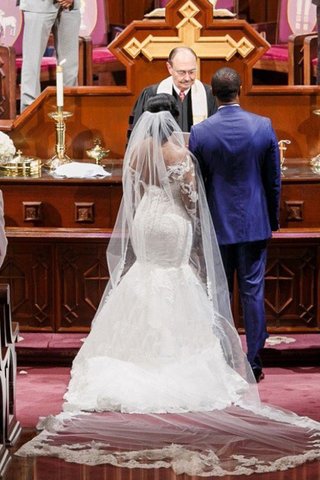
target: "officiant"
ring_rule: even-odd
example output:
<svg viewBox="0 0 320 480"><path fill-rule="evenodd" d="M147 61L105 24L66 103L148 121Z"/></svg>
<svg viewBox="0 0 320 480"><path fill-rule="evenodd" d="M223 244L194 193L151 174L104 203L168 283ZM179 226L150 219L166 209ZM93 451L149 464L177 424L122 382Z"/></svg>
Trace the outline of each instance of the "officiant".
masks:
<svg viewBox="0 0 320 480"><path fill-rule="evenodd" d="M142 91L135 104L129 119L128 138L129 139L132 129L144 111L147 100L154 95L161 93L167 93L171 94L178 99L179 116L177 122L182 130L186 132L190 132L191 126L205 119L213 114L217 110L216 101L212 94L210 86L197 80L197 57L194 51L188 47L176 47L170 53L166 64L170 75L159 83L147 87Z"/></svg>

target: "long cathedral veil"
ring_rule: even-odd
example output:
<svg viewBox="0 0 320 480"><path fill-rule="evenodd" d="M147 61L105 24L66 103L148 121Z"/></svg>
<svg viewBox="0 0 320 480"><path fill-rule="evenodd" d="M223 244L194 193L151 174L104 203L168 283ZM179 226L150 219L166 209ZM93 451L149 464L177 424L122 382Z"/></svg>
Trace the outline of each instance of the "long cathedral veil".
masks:
<svg viewBox="0 0 320 480"><path fill-rule="evenodd" d="M172 180L180 185L178 193L184 204L192 230L192 242L186 246L188 261L211 303L210 319L213 334L219 339L226 362L246 380L248 388L239 402L209 411L189 411L161 414L150 413L90 412L69 412L45 419L42 432L19 450L18 455L27 456L42 455L57 456L68 461L91 465L106 463L122 467L171 468L178 474L200 475L205 476L243 475L289 469L306 461L320 458L320 424L310 419L260 403L256 385L233 322L226 280L200 174L196 162L184 144L183 135L170 113L166 112L151 113L145 111L132 133L123 164L123 198L113 233L107 251L107 256L110 278L93 323L93 329L106 319L100 314L105 303L110 301L113 291L125 278L126 273L132 268L137 260L157 261L147 256L156 250L149 248L150 235L135 228L135 223L144 202L148 201L150 189L155 189L172 207L178 201L171 184ZM219 402L219 391L211 394ZM212 366L219 372L220 364ZM174 248L174 239L168 248ZM162 469L163 478L168 478Z"/></svg>

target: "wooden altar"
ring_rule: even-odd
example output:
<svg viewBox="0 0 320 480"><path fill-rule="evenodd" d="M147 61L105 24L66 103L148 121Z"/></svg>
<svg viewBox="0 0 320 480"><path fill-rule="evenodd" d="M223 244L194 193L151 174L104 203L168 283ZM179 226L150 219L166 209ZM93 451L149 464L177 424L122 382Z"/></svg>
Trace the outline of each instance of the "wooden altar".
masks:
<svg viewBox="0 0 320 480"><path fill-rule="evenodd" d="M8 252L0 276L1 283L10 283L11 292L12 316L19 323L21 331L75 332L87 331L108 278L105 251L115 220L122 193L120 171L119 167L110 167L113 176L102 179L60 179L44 171L40 178L0 178L0 186L4 196L6 216L6 229L9 241ZM319 227L320 203L314 200L320 198L320 174L313 172L308 163L299 161L290 161L282 179L281 230L275 234L269 246L266 279L266 309L269 328L273 331L320 331L319 303L320 231ZM234 312L237 324L241 326L241 314L236 300Z"/></svg>
<svg viewBox="0 0 320 480"><path fill-rule="evenodd" d="M320 331L320 274L320 201L320 172L310 170L309 159L320 151L320 117L313 114L313 110L320 107L319 86L276 87L252 86L252 67L269 46L245 20L216 20L212 18L212 5L206 0L173 0L168 4L165 20L133 21L115 40L111 48L127 69L127 85L122 87L82 87L65 89L65 109L73 114L67 121L67 153L74 159L84 160L96 137L100 137L105 147L110 148L110 157L121 163L125 149L128 118L135 100L142 88L167 76L165 60L170 49L174 46L185 44L192 46L199 55L199 77L209 83L213 72L222 66L228 65L239 71L243 79L241 102L244 108L271 118L279 139L291 140L287 152L289 170L284 171L281 210L281 229L270 242L268 267L266 277L266 301L268 325L272 331ZM112 166L113 175L102 180L88 179L60 180L44 174L39 178L0 178L0 187L4 193L6 227L9 243L8 254L1 272L1 280L11 285L13 319L19 322L21 330L46 331L87 331L108 276L105 258L105 250L115 219L121 195L120 171ZM15 144L25 154L47 159L54 153L55 129L48 115L55 107L55 88L48 88L16 121L0 121L0 128L9 133ZM241 325L241 314L235 301L235 316L237 324Z"/></svg>

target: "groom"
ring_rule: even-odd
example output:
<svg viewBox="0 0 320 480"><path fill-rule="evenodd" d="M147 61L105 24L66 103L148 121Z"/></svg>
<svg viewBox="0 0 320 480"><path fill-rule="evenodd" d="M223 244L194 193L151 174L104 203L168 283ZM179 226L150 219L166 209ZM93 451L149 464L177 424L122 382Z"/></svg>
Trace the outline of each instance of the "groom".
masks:
<svg viewBox="0 0 320 480"><path fill-rule="evenodd" d="M266 258L267 239L271 237L271 232L279 228L279 207L281 178L278 143L270 119L247 112L240 107L239 102L241 79L238 73L230 68L222 68L216 72L212 79L212 90L218 101L218 110L216 114L192 128L188 146L198 159L203 176L209 205L227 277L230 296L233 292L234 273L237 272L247 343L247 356L257 382L263 378L261 358L259 354L268 336L266 329L264 302L264 281Z"/></svg>

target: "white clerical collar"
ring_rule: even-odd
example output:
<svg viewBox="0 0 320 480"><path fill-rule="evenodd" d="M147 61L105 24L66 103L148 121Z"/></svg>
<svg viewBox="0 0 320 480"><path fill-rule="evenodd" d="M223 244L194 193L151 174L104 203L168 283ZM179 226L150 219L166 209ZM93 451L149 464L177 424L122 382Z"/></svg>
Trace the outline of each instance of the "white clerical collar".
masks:
<svg viewBox="0 0 320 480"><path fill-rule="evenodd" d="M199 80L195 79L195 81L191 87L191 95L192 111L193 125L194 125L202 121L208 117L208 108L207 93L204 85ZM172 94L172 89L174 85L173 81L172 76L170 76L160 82L157 88L157 93L165 93Z"/></svg>
<svg viewBox="0 0 320 480"><path fill-rule="evenodd" d="M234 104L225 104L218 107L218 110L229 107L239 107L241 106L237 103L232 103Z"/></svg>
<svg viewBox="0 0 320 480"><path fill-rule="evenodd" d="M181 90L178 89L174 83L173 82L173 87L179 98L179 95L181 91ZM186 97L187 95L188 94L191 87L187 88L189 89L183 91L183 92L185 95Z"/></svg>

